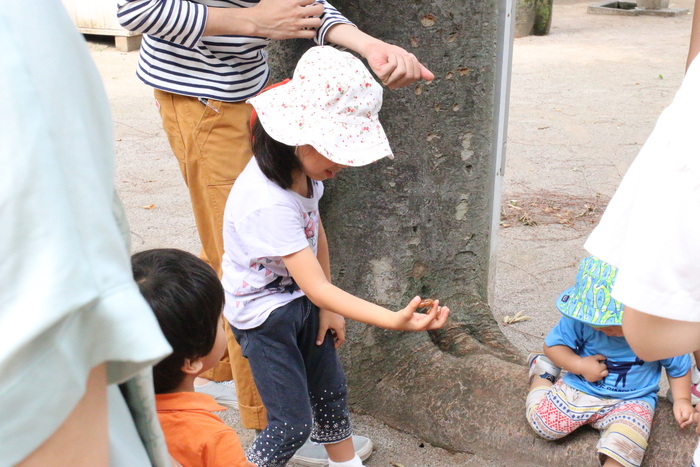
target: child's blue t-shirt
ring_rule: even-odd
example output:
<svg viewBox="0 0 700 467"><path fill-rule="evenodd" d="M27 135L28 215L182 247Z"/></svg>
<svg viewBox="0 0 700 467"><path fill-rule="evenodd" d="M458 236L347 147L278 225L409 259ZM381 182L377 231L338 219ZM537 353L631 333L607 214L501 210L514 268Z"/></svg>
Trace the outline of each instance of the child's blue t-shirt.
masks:
<svg viewBox="0 0 700 467"><path fill-rule="evenodd" d="M588 382L584 377L567 372L563 377L563 381L570 386L585 393L603 398L628 400L641 398L655 408L662 366L666 368L667 374L672 377L682 377L691 369L691 360L688 354L681 356L658 361L647 362L640 359L635 355L624 337L610 337L588 325L576 320L563 316L558 323L550 332L544 341L547 346L564 345L572 349L578 356L585 357L599 354L606 357L606 364L609 374L602 380L592 383Z"/></svg>

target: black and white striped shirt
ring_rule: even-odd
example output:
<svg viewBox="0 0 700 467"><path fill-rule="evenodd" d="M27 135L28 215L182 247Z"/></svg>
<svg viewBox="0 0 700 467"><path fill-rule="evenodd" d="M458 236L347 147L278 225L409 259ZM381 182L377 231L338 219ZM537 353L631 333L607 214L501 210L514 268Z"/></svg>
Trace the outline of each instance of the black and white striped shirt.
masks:
<svg viewBox="0 0 700 467"><path fill-rule="evenodd" d="M202 36L207 20L207 6L229 8L248 8L256 5L260 0L118 0L118 20L125 29L144 34L136 75L148 85L172 93L232 102L243 101L257 94L266 84L269 74L265 48L270 41L266 38L247 36ZM328 29L338 23L352 24L331 5L323 0L316 0L326 6L315 41L321 45Z"/></svg>

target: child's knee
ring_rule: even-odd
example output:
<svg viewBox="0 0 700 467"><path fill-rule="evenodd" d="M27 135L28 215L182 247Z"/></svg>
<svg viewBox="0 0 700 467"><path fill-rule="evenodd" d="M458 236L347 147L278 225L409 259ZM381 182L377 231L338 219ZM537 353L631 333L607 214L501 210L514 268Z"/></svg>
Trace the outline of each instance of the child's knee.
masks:
<svg viewBox="0 0 700 467"><path fill-rule="evenodd" d="M526 406L528 413L533 406L537 406L546 396L552 389L552 386L539 386L531 389L527 396L526 401Z"/></svg>
<svg viewBox="0 0 700 467"><path fill-rule="evenodd" d="M527 407L526 414L526 418L528 423L536 434L542 438L551 441L560 439L566 436L570 431L564 427L552 426L546 421L549 417L547 417L547 411L552 409L549 407L542 407L543 397L537 401L530 401Z"/></svg>
<svg viewBox="0 0 700 467"><path fill-rule="evenodd" d="M557 431L543 422L541 418L537 414L534 410L530 413L529 412L527 419L528 423L536 434L540 437L546 440L550 441L554 441L564 437L569 433Z"/></svg>
<svg viewBox="0 0 700 467"><path fill-rule="evenodd" d="M544 401L547 394L551 388L542 386L532 389L529 393L526 400L526 419L535 432L540 434L541 430L537 427L543 423L542 422L538 413L541 408L542 402ZM546 440L550 438L543 436Z"/></svg>

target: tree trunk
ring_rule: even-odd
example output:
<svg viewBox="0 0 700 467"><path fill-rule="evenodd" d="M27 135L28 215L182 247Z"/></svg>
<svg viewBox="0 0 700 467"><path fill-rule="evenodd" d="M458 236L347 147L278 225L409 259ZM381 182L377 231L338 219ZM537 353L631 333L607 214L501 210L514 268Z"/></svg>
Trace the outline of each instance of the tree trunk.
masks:
<svg viewBox="0 0 700 467"><path fill-rule="evenodd" d="M393 92L385 88L383 110L379 114L396 157L393 161L385 159L366 167L344 169L336 179L327 183L321 211L329 241L334 283L346 291L397 311L416 295L438 299L453 311L444 330L428 333L392 332L349 321L348 340L341 350L350 389L350 401L354 411L372 414L383 422L450 450L478 452L485 457L511 459L511 465L595 465L594 447L598 436L593 430L583 430L556 444L538 438L523 417L527 385L526 358L503 337L487 303L489 250L492 203L490 196L495 170L491 156L494 135L498 10L498 3L472 0L365 0L361 1L335 0L331 3L369 34L398 45L415 54L437 76L432 84L421 82ZM666 427L657 436L674 440L675 451L662 448L654 457L667 462L649 465L687 465L694 436L688 429L680 437L673 430L666 405L660 419ZM310 43L306 41L284 41L269 50L275 71L273 82L290 75L299 56Z"/></svg>
<svg viewBox="0 0 700 467"><path fill-rule="evenodd" d="M552 22L553 0L535 0L535 20L532 33L540 36L549 34Z"/></svg>

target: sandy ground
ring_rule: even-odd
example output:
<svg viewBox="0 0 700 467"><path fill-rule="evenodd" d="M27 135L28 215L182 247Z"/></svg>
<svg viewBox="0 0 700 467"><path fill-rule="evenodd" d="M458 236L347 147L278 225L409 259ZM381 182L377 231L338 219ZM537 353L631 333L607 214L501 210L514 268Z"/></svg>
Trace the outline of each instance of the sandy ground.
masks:
<svg viewBox="0 0 700 467"><path fill-rule="evenodd" d="M551 35L516 39L514 48L506 171L503 196L503 220L499 235L495 291L492 300L495 318L503 324L503 317L522 312L532 319L501 327L508 338L524 352L541 349L543 336L560 317L553 304L559 292L572 285L579 259L584 256L583 242L664 108L670 102L683 77L691 15L671 18L608 16L586 14L587 3L568 2L555 5ZM126 208L131 227L133 251L156 247L175 247L198 253L199 245L185 187L161 127L151 90L134 77L138 53L118 53L108 40L90 37L89 47L103 77L114 113L117 162L116 184ZM404 466L495 466L527 464L527 458L481 459L477 454L454 454L426 444L412 436L394 430L368 416L354 416L356 432L373 438L376 453L366 462L367 467ZM236 411L227 411L223 418L238 430L244 445L252 441L253 433L240 427ZM682 0L671 6L693 8L691 0Z"/></svg>

